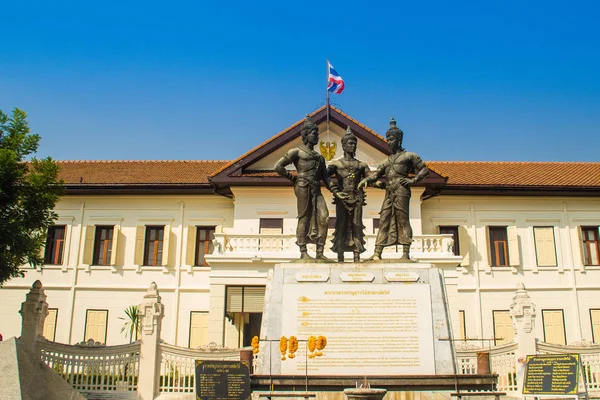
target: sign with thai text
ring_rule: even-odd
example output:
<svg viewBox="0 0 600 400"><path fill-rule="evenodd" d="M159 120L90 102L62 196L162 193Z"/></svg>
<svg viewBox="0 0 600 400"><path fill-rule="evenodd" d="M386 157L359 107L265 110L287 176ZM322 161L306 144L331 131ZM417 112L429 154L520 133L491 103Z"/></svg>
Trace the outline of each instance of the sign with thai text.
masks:
<svg viewBox="0 0 600 400"><path fill-rule="evenodd" d="M549 354L547 355L535 355L527 356L526 360L525 375L523 389L523 394L542 395L572 395L578 393L578 383L580 360L579 354Z"/></svg>
<svg viewBox="0 0 600 400"><path fill-rule="evenodd" d="M245 400L249 399L251 395L250 376L249 367L247 362L235 361L218 361L196 360L195 377L196 400Z"/></svg>

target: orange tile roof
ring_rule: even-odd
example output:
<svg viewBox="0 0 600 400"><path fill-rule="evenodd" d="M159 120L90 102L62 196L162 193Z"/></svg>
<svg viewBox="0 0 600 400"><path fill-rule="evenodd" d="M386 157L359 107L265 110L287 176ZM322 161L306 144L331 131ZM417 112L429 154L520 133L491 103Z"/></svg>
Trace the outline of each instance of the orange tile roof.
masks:
<svg viewBox="0 0 600 400"><path fill-rule="evenodd" d="M66 184L130 184L134 185L157 184L209 184L208 178L228 161L59 161L60 169L60 178L64 180Z"/></svg>
<svg viewBox="0 0 600 400"><path fill-rule="evenodd" d="M426 163L430 169L448 178L447 185L472 186L470 185L533 187L600 187L600 163L590 162L461 162L431 161Z"/></svg>

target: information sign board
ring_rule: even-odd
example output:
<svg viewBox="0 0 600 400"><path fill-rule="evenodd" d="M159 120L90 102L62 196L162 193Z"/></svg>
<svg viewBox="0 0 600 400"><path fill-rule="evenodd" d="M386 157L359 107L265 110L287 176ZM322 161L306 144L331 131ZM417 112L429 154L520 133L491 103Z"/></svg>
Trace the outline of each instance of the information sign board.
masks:
<svg viewBox="0 0 600 400"><path fill-rule="evenodd" d="M540 395L577 395L578 391L578 380L580 372L580 358L579 354L554 354L550 355L535 355L527 356L523 389L523 394Z"/></svg>
<svg viewBox="0 0 600 400"><path fill-rule="evenodd" d="M247 362L237 361L218 361L196 360L195 377L196 400L246 400L250 398L251 392L249 366Z"/></svg>

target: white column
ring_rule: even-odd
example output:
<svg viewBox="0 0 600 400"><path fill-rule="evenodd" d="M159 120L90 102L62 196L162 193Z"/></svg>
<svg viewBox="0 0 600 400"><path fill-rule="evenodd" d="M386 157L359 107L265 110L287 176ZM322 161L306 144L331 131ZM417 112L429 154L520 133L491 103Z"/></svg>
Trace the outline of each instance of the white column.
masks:
<svg viewBox="0 0 600 400"><path fill-rule="evenodd" d="M422 227L422 215L421 211L422 199L425 189L424 187L411 187L411 196L409 206L409 219L411 227L413 231L413 236L422 235L423 230Z"/></svg>
<svg viewBox="0 0 600 400"><path fill-rule="evenodd" d="M159 348L161 327L164 314L164 304L161 303L161 297L159 294L156 283L152 282L146 294L142 303L140 304L138 313L141 321L142 331L141 340L139 373L138 386L138 398L144 400L152 400L159 394L160 359Z"/></svg>
<svg viewBox="0 0 600 400"><path fill-rule="evenodd" d="M525 359L527 355L535 355L537 351L536 347L535 326L536 308L522 283L519 283L510 308L510 314L512 319L513 327L515 334L515 340L518 345L515 356L517 376L518 388L519 393L522 393L525 364Z"/></svg>
<svg viewBox="0 0 600 400"><path fill-rule="evenodd" d="M46 301L47 296L45 294L42 283L37 279L33 284L31 289L26 296L26 301L22 303L20 313L22 317L22 325L20 341L27 351L37 356L38 350L37 343L38 339L42 337L45 318L48 314L48 305Z"/></svg>

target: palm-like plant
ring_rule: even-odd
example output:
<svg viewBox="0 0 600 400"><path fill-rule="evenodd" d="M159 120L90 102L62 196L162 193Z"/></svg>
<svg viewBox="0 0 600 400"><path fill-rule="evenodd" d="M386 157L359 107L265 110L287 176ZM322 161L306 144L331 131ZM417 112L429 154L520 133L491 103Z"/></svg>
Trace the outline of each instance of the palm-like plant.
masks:
<svg viewBox="0 0 600 400"><path fill-rule="evenodd" d="M125 321L125 322L121 329L121 333L125 333L126 337L129 337L130 343L137 339L138 336L141 332L140 320L138 314L138 305L131 305L124 310L126 317L120 317L118 318Z"/></svg>

